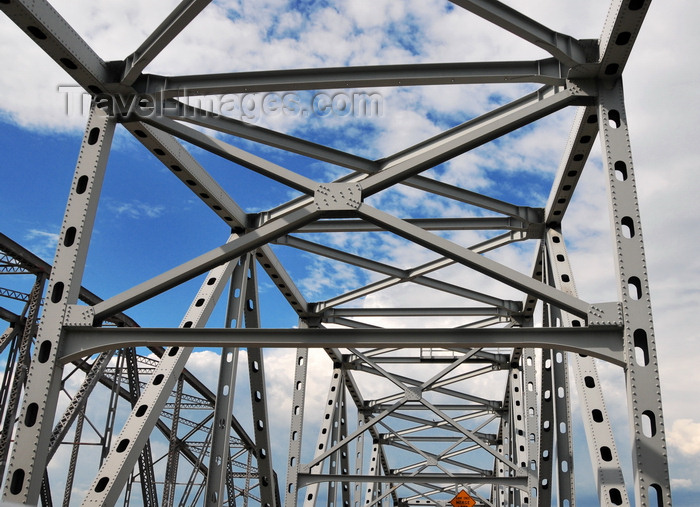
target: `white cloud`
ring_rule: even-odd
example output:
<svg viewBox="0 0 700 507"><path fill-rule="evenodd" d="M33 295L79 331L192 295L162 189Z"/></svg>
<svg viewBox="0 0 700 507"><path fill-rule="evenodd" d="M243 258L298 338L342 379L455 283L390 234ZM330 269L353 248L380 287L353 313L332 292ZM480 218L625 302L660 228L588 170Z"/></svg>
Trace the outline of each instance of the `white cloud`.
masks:
<svg viewBox="0 0 700 507"><path fill-rule="evenodd" d="M667 436L669 445L673 446L683 454L688 456L695 455L700 455L700 424L691 419L682 418L674 421Z"/></svg>
<svg viewBox="0 0 700 507"><path fill-rule="evenodd" d="M118 217L124 217L133 219L146 218L157 218L161 216L165 210L165 206L161 205L153 205L136 200L132 200L127 202L120 202L110 201L108 204L109 209Z"/></svg>
<svg viewBox="0 0 700 507"><path fill-rule="evenodd" d="M672 488L677 489L689 489L693 487L693 483L692 480L688 479L683 479L679 478L677 479L671 479L671 484Z"/></svg>
<svg viewBox="0 0 700 507"><path fill-rule="evenodd" d="M59 237L58 233L51 232L34 229L30 229L27 233L25 237L27 248L41 258L49 261L53 258L58 243Z"/></svg>

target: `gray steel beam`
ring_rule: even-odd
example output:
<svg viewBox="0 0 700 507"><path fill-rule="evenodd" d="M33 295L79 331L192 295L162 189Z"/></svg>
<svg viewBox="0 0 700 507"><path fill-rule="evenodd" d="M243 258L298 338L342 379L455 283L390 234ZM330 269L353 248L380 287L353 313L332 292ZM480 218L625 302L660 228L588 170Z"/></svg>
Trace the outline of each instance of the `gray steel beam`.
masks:
<svg viewBox="0 0 700 507"><path fill-rule="evenodd" d="M100 93L104 91L104 83L112 81L112 72L109 67L89 46L57 11L45 0L14 0L0 3L0 9L16 24L64 70L79 84L92 93Z"/></svg>
<svg viewBox="0 0 700 507"><path fill-rule="evenodd" d="M197 257L152 279L96 305L91 309L96 319L103 318L135 305L201 274L210 269L253 250L284 234L292 231L316 219L321 214L314 203L290 214L267 223L259 228L245 234L236 240Z"/></svg>
<svg viewBox="0 0 700 507"><path fill-rule="evenodd" d="M518 305L513 301L507 301L451 284L423 276L412 277L409 270L394 268L366 258L344 252L287 235L275 241L279 244L287 245L343 262L390 276L393 280L410 281L428 287L461 296L501 308L518 311ZM327 301L322 308L328 308ZM449 266L452 262L444 264Z"/></svg>
<svg viewBox="0 0 700 507"><path fill-rule="evenodd" d="M247 214L174 137L169 134L142 122L128 122L122 124L125 128L177 177L200 199L228 224L235 227L245 227L248 221Z"/></svg>
<svg viewBox="0 0 700 507"><path fill-rule="evenodd" d="M299 473L301 465L301 458L306 390L306 386L308 367L308 348L302 347L296 349L294 368L294 380L292 398L292 406L289 439L289 448L287 464L287 471L285 485L285 507L296 507L299 496ZM306 328L306 322L300 321L300 328Z"/></svg>
<svg viewBox="0 0 700 507"><path fill-rule="evenodd" d="M378 168L376 162L323 145L272 130L240 120L221 115L174 100L165 101L163 114L171 119L190 123L226 134L263 144L289 152L361 172L375 172Z"/></svg>
<svg viewBox="0 0 700 507"><path fill-rule="evenodd" d="M538 502L542 505L551 506L552 491L551 482L553 475L555 456L554 447L555 431L553 431L554 419L553 380L552 368L554 357L554 351L549 349L543 349L541 353L540 386L539 425L539 445L537 459L538 480L540 484L538 491ZM543 326L547 326L549 316L545 311ZM541 482L546 478L548 482L548 487L542 487Z"/></svg>
<svg viewBox="0 0 700 507"><path fill-rule="evenodd" d="M587 318L590 310L589 304L535 280L525 275L445 239L367 205L363 203L358 210L360 216L422 246L454 260L502 282L525 292L534 294L580 317Z"/></svg>
<svg viewBox="0 0 700 507"><path fill-rule="evenodd" d="M416 317L457 316L471 316L498 315L507 316L511 313L499 308L479 307L464 308L464 307L421 308L417 307L407 308L330 308L324 312L324 318L331 317L346 317L350 316L359 317Z"/></svg>
<svg viewBox="0 0 700 507"><path fill-rule="evenodd" d="M624 316L625 366L627 397L631 431L635 487L635 506L648 507L655 496L658 506L670 507L672 503L668 466L668 458L660 386L658 362L654 334L649 287L633 164L621 80L612 89L601 89L599 112L600 137L607 177L611 224L614 237L614 248L617 270L616 274L619 298L622 303ZM637 1L628 4L640 5Z"/></svg>
<svg viewBox="0 0 700 507"><path fill-rule="evenodd" d="M48 288L49 296L44 305L41 323L38 330L35 350L29 369L28 378L14 444L11 454L2 500L13 503L34 503L38 501L49 448L49 442L61 381L61 366L55 361L61 342L64 319L70 305L77 303L89 242L115 124L100 110L93 108L91 112L81 146L64 218ZM10 6L20 4L14 1ZM45 4L36 1L37 6Z"/></svg>
<svg viewBox="0 0 700 507"><path fill-rule="evenodd" d="M615 80L620 77L626 64L639 31L652 0L613 0L606 19L599 41L598 77L605 80Z"/></svg>
<svg viewBox="0 0 700 507"><path fill-rule="evenodd" d="M182 329L175 333L166 328L92 328L74 327L66 329L60 356L62 363L97 352L128 346L161 345L220 347L232 345L288 348L307 347L333 348L342 347L423 347L426 342L426 336L430 336L431 346L445 348L498 347L511 347L520 344L540 348L553 348L591 355L621 366L625 364L622 355L621 330L613 326L539 329L517 328L491 329L375 329L245 329L237 330L215 329Z"/></svg>
<svg viewBox="0 0 700 507"><path fill-rule="evenodd" d="M142 501L145 507L157 507L159 504L157 496L155 474L153 467L153 461L150 436L145 442L138 458L138 475L140 478L142 497ZM131 348L127 348L122 351L125 361L125 369L127 373L127 381L129 389L131 407L134 409L141 393L141 387L139 379L139 373L135 349Z"/></svg>
<svg viewBox="0 0 700 507"><path fill-rule="evenodd" d="M537 487L539 476L538 464L539 440L539 419L537 385L538 377L535 350L530 348L524 348L522 355L522 384L524 407L523 412L526 442L525 465L528 475L528 498L534 500L532 493L533 489ZM532 319L528 323L532 325Z"/></svg>
<svg viewBox="0 0 700 507"><path fill-rule="evenodd" d="M527 230L527 225L524 221L508 217L470 217L468 218L445 218L407 219L407 222L427 230L515 230L522 231ZM315 222L299 229L297 233L320 233L343 232L376 232L381 230L378 226L361 220L353 219L329 219Z"/></svg>
<svg viewBox="0 0 700 507"><path fill-rule="evenodd" d="M124 60L125 67L120 82L128 86L133 84L145 68L212 0L183 0L139 47L138 49Z"/></svg>
<svg viewBox="0 0 700 507"><path fill-rule="evenodd" d="M172 420L170 431L168 453L167 457L162 497L164 505L174 505L175 489L176 491L180 453L178 448L180 443L177 436L179 427L180 417L180 411L182 407L181 401L184 382L181 375L177 381L175 392L175 401L173 409Z"/></svg>
<svg viewBox="0 0 700 507"><path fill-rule="evenodd" d="M276 507L280 506L280 496L277 481L277 476L273 467L272 446L270 435L271 420L269 416L264 358L262 348L258 347L247 347L249 380L255 438L255 453L258 467L260 496L263 506ZM250 256L250 266L246 273L246 287L244 305L245 328L261 328L260 319L260 302L257 277L255 264Z"/></svg>
<svg viewBox="0 0 700 507"><path fill-rule="evenodd" d="M406 277L392 277L386 278L332 299L318 303L310 307L310 311L318 313L328 308L349 302L370 294L404 282L411 281L415 283L495 306L504 308L516 313L521 310L520 304L514 301L508 301L486 295L461 287L432 279L425 276L426 274L452 265L455 261L448 258L442 258L406 271ZM477 253L483 253L518 240L524 239L510 232L485 241L469 248Z"/></svg>
<svg viewBox="0 0 700 507"><path fill-rule="evenodd" d="M506 416L510 420L508 442L509 450L505 456L526 471L527 483L527 491L513 491L516 501L516 505L523 505L529 502L529 494L534 486L533 481L534 472L529 468L528 458L529 444L526 424L527 418L524 409L526 403L524 399L525 393L525 386L523 376L522 365L512 367L509 373L508 386L508 395L510 399L509 410Z"/></svg>
<svg viewBox="0 0 700 507"><path fill-rule="evenodd" d="M379 87L497 83L538 83L550 85L564 85L568 69L562 68L556 59L551 58L546 60L515 62L441 63L371 66L247 72L183 76L162 76L145 74L133 85L138 92L161 97L166 99L199 95L210 95L300 90L340 89Z"/></svg>
<svg viewBox="0 0 700 507"><path fill-rule="evenodd" d="M224 492L226 484L226 474L230 457L230 443L229 439L231 426L238 360L238 347L224 347L221 352L218 383L212 428L211 448L210 452L204 504L208 507L222 505L224 501ZM225 328L242 328L244 323L243 318L244 306L247 295L247 286L245 279L251 266L250 255L245 255L236 262L230 284L225 324Z"/></svg>
<svg viewBox="0 0 700 507"><path fill-rule="evenodd" d="M35 326L40 314L42 298L46 281L46 274L39 272L36 277L29 297L22 314L24 321L23 325L17 324L17 328L20 333L17 340L14 360L5 365L6 369L14 370L12 377L7 374L3 385L3 394L1 407L2 421L2 433L0 437L0 477L4 475L11 442L12 434L20 404L21 397L26 385L27 376L30 364L31 348L34 344L35 332ZM51 458L47 457L47 462Z"/></svg>
<svg viewBox="0 0 700 507"><path fill-rule="evenodd" d="M246 168L263 175L308 195L313 195L318 183L310 179L229 144L223 141L205 134L200 131L167 118L149 115L140 119L145 122L163 131Z"/></svg>
<svg viewBox="0 0 700 507"><path fill-rule="evenodd" d="M571 411L569 399L570 395L568 372L568 354L564 351L555 351L552 355L552 374L553 382L551 395L554 401L554 418L552 431L556 432L555 442L556 448L557 465L556 472L558 491L558 505L575 504L574 457ZM559 313L557 309L552 309L555 313Z"/></svg>
<svg viewBox="0 0 700 507"><path fill-rule="evenodd" d="M320 426L313 457L316 458L322 454L326 448L333 445L332 433L339 409L339 401L344 382L344 373L341 367L338 366L333 369L326 399L326 401L323 405L323 413ZM303 505L306 507L312 507L316 505L320 485L317 481L306 488ZM321 474L323 466L320 464L310 469L310 473Z"/></svg>
<svg viewBox="0 0 700 507"><path fill-rule="evenodd" d="M192 347L171 346L163 356L159 364L125 423L117 439L117 444L111 448L84 499L82 505L114 505L122 490L141 452L158 420L170 394L192 351ZM201 287L181 323L182 328L204 326L224 289L233 269L232 261L212 269Z"/></svg>
<svg viewBox="0 0 700 507"><path fill-rule="evenodd" d="M556 32L535 21L512 8L496 0L450 0L455 4L472 12L490 22L545 50L560 61L570 67L575 67L587 61L586 53L581 45L577 40L570 36Z"/></svg>
<svg viewBox="0 0 700 507"><path fill-rule="evenodd" d="M308 311L309 305L294 281L292 277L288 273L273 251L270 245L266 244L259 248L255 253L255 257L261 267L265 271L282 295L288 301L291 306L298 314L302 314Z"/></svg>
<svg viewBox="0 0 700 507"><path fill-rule="evenodd" d="M595 106L579 107L561 162L545 208L545 224L560 224L566 212L593 145L598 132L598 118Z"/></svg>
<svg viewBox="0 0 700 507"><path fill-rule="evenodd" d="M575 86L563 87L547 87L478 117L389 158L383 163L381 171L362 180L362 193L365 198L417 174L541 118L567 106L576 104L583 105L591 99L586 92Z"/></svg>
<svg viewBox="0 0 700 507"><path fill-rule="evenodd" d="M621 505L630 505L617 449L600 382L595 361L592 357L581 356L573 353L567 360L572 364L579 396L590 458L596 483L600 506L614 507L613 499L621 501ZM567 250L560 230L551 229L547 231L546 242L548 266L551 271L551 281L558 287L576 296L576 288ZM562 451L557 454L559 476L568 477L569 487L569 502L575 502L572 486L574 459L567 461L566 470L562 470ZM567 313L553 312L559 318L561 326L572 326L572 318ZM552 364L555 375L557 368L556 355L552 353ZM570 447L567 455L573 454Z"/></svg>
<svg viewBox="0 0 700 507"><path fill-rule="evenodd" d="M63 507L69 507L71 498L73 491L73 485L76 469L77 460L80 447L80 441L82 434L83 425L85 417L84 414L84 407L82 407L77 417L76 427L74 431L74 440L71 449L71 455L68 468L68 472L65 484Z"/></svg>

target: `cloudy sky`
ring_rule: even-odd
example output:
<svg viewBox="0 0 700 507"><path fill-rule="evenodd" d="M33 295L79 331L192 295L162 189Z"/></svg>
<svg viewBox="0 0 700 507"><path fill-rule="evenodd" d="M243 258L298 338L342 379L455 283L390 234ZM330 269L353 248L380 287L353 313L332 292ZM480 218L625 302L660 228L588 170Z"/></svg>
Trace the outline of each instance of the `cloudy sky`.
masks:
<svg viewBox="0 0 700 507"><path fill-rule="evenodd" d="M700 492L700 408L696 405L698 376L693 364L700 356L692 319L700 309L698 289L700 262L693 252L700 246L693 217L699 208L694 129L698 114L700 71L694 63L700 40L695 24L700 10L693 2L656 2L652 4L625 72L625 88L654 312L674 494L677 505L691 505ZM345 2L215 1L145 71L162 75L394 63L537 59L547 57L540 50L442 1L377 0ZM3 207L1 231L45 258L51 260L85 120L71 79L5 17L0 17L0 176ZM223 243L229 231L122 129L117 130L83 285L105 298ZM535 89L529 85L476 86L365 90L381 96L381 115L360 117L338 114L315 116L263 114L259 103L245 119L373 159L387 156ZM574 111L564 110L510 136L506 142L486 146L448 162L431 174L440 180L523 205L543 206L571 126ZM595 149L563 226L581 297L591 302L615 300L600 150ZM106 2L57 0L52 3L104 60L124 59L178 3L172 0ZM509 4L555 30L580 38L599 38L609 1L507 0ZM298 195L193 148L196 156L248 212L272 208ZM310 301L321 300L375 279L366 272L280 251ZM401 216L432 217L474 213L408 188L374 196L371 204ZM372 237L360 246L353 237L338 235L327 244L357 252L371 245L384 262L401 267L419 265L433 257L394 239ZM134 316L142 325L176 325L197 289L196 280L136 309ZM240 146L322 182L344 174L336 168L241 142ZM419 291L394 291L366 298L364 306L414 305L425 296ZM527 272L532 248L521 246L494 253L494 258ZM279 310L267 317L263 307L263 324L270 327L295 325L293 313ZM608 396L615 398L619 370L604 366L601 375L610 381ZM276 308L284 306L269 282L262 280L267 305ZM451 238L469 245L482 239L477 233L467 233ZM272 356L271 361L282 365L284 355ZM275 369L281 382L285 377L282 366ZM232 114L245 115L241 105ZM249 188L266 189L253 195Z"/></svg>

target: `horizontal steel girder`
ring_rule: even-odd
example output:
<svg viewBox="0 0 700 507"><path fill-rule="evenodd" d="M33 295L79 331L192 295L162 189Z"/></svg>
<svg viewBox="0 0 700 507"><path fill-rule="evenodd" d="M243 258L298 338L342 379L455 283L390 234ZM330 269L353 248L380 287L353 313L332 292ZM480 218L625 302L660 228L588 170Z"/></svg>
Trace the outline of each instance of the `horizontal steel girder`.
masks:
<svg viewBox="0 0 700 507"><path fill-rule="evenodd" d="M318 474L307 474L299 473L299 485L302 487L312 483L333 481L340 482L349 482L349 478L352 482L373 483L386 483L395 484L399 483L416 484L496 484L523 489L527 488L527 479L524 477L504 477L486 476L471 474L456 474L452 475L442 474L391 475L373 475L357 476Z"/></svg>
<svg viewBox="0 0 700 507"><path fill-rule="evenodd" d="M317 69L303 69L169 77L144 74L134 86L138 91L145 94L160 95L165 98L233 93L252 93L277 91L333 89L372 87L496 83L513 83L526 82L556 85L564 85L566 72L554 58L536 61L512 62L454 63L390 65Z"/></svg>
<svg viewBox="0 0 700 507"><path fill-rule="evenodd" d="M597 327L552 328L460 329L217 329L119 328L103 328L75 327L66 329L60 359L65 363L90 354L122 347L135 347L149 345L189 346L200 347L223 347L227 346L296 348L303 347L402 347L406 348L427 346L444 348L497 347L535 347L560 349L594 356L620 366L624 366L621 328L601 326Z"/></svg>

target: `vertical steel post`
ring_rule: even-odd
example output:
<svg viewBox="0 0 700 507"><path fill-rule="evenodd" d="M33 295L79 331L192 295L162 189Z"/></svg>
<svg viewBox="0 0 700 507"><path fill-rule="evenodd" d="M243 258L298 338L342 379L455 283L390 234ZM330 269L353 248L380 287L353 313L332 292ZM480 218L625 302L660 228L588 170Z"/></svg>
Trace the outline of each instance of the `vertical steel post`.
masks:
<svg viewBox="0 0 700 507"><path fill-rule="evenodd" d="M338 418L338 411L339 395L343 388L343 376L341 368L338 366L334 368L329 386L316 444L314 451L314 458L323 454L327 448L332 447L332 436L334 425ZM304 507L315 507L320 487L320 482L314 482L306 487L305 494ZM316 473L321 474L323 464L322 463L311 468L310 473Z"/></svg>
<svg viewBox="0 0 700 507"><path fill-rule="evenodd" d="M553 377L552 396L554 401L555 417L553 429L556 435L557 466L556 473L558 488L558 505L562 507L566 505L575 506L575 487L573 473L573 444L571 430L572 425L571 421L570 396L568 373L568 353L559 351L553 351L552 372Z"/></svg>
<svg viewBox="0 0 700 507"><path fill-rule="evenodd" d="M340 393L340 417L338 422L339 430L339 440L342 441L346 440L348 433L347 419L348 415L347 406L347 398L346 391L341 384ZM348 475L350 467L349 457L350 445L349 443L339 451L340 471L341 475ZM341 481L341 489L342 507L350 507L350 483L347 481Z"/></svg>
<svg viewBox="0 0 700 507"><path fill-rule="evenodd" d="M554 458L554 423L553 376L552 365L554 361L554 352L550 349L543 349L542 352L540 378L541 378L539 435L538 468L538 505L551 506L552 489L548 478L552 477ZM546 479L548 480L546 485L541 482Z"/></svg>
<svg viewBox="0 0 700 507"><path fill-rule="evenodd" d="M612 429L605 404L595 361L592 357L579 354L568 354L573 368L575 381L579 395L590 457L597 487L600 506L612 507L618 505L630 505ZM564 239L560 230L550 228L546 235L547 263L553 285L576 297L577 293ZM567 313L559 312L557 316L565 327L581 325L581 320L572 317ZM573 475L573 460L566 462L559 460L559 473L565 472ZM574 505L575 498L571 498L570 505ZM561 470L565 465L568 471Z"/></svg>
<svg viewBox="0 0 700 507"><path fill-rule="evenodd" d="M527 495L530 505L534 505L539 497L538 489L538 481L539 475L537 455L539 448L539 429L537 383L537 368L535 352L534 348L524 348L522 356L522 387L524 394L524 407L523 414L525 426L526 451L524 457L524 464L521 459L521 466L527 467L528 479L528 490Z"/></svg>
<svg viewBox="0 0 700 507"><path fill-rule="evenodd" d="M140 397L136 408L131 412L124 425L117 440L117 445L113 446L97 474L84 500L82 505L98 505L113 504L119 496L124 485L163 409L192 351L192 347L182 347L174 346L167 349ZM233 269L233 260L211 270L207 275L181 323L181 328L204 327L228 281Z"/></svg>
<svg viewBox="0 0 700 507"><path fill-rule="evenodd" d="M522 467L526 467L528 463L527 448L527 432L524 407L525 403L524 389L525 390L523 370L523 366L511 367L509 382L510 390L510 458L513 463ZM517 505L521 505L530 496L519 490L513 491L515 499ZM533 485L529 483L529 488Z"/></svg>
<svg viewBox="0 0 700 507"><path fill-rule="evenodd" d="M29 297L29 301L26 310L26 318L21 335L17 336L17 346L15 368L12 377L7 377L3 386L9 388L9 397L6 404L6 410L0 410L4 416L0 438L0 478L4 473L10 444L10 440L18 409L21 395L25 387L30 358L30 352L33 341L33 332L34 326L38 319L46 278L45 274L38 274ZM11 364L7 364L6 368L11 368ZM9 381L9 386L4 384Z"/></svg>
<svg viewBox="0 0 700 507"><path fill-rule="evenodd" d="M63 503L63 507L69 507L71 499L76 468L78 455L80 448L80 441L82 434L83 423L85 418L84 407L82 407L78 413L74 435L74 440L71 447L71 455L68 467L68 473L65 485Z"/></svg>
<svg viewBox="0 0 700 507"><path fill-rule="evenodd" d="M220 363L218 383L212 428L213 431L205 498L205 505L211 507L223 505L226 480L226 475L230 454L230 433L235 386L238 358L238 347L224 347L222 351ZM237 261L231 279L225 326L227 328L238 328L243 327L243 318L244 302L246 298L246 276L250 263L250 256L244 256Z"/></svg>
<svg viewBox="0 0 700 507"><path fill-rule="evenodd" d="M60 387L62 367L56 361L61 338L64 319L70 305L77 303L89 243L115 125L114 121L103 111L93 105L82 142L48 286L48 296L38 330L35 351L30 365L27 385L20 415L15 443L12 451L3 493L3 502L37 504L46 465L49 444Z"/></svg>
<svg viewBox="0 0 700 507"><path fill-rule="evenodd" d="M622 83L620 78L610 87L600 86L598 117L608 185L610 212L615 245L616 270L625 331L626 383L631 429L635 483L635 504L639 507L670 507L672 502L668 466L668 460L657 355L652 318L651 302L637 195Z"/></svg>
<svg viewBox="0 0 700 507"><path fill-rule="evenodd" d="M354 475L358 476L363 474L364 466L364 444L365 434L363 431L355 440L355 456ZM362 499L362 484L359 480L353 483L353 494L352 499L353 507L360 507ZM357 427L361 427L365 422L365 418L361 411L358 410Z"/></svg>
<svg viewBox="0 0 700 507"><path fill-rule="evenodd" d="M170 431L168 453L163 490L163 505L174 505L175 494L177 486L177 478L180 454L178 434L182 394L184 382L181 375L177 382L175 392L175 402L173 412L172 423Z"/></svg>
<svg viewBox="0 0 700 507"><path fill-rule="evenodd" d="M248 359L253 418L255 431L256 454L259 476L259 484L262 507L278 507L280 500L276 474L273 468L271 452L270 427L268 415L263 352L261 348L252 347L248 349ZM253 260L252 255L249 255L249 266L246 271L247 279L246 297L244 307L245 327L250 328L260 328L258 285L256 270L256 264Z"/></svg>
<svg viewBox="0 0 700 507"><path fill-rule="evenodd" d="M145 507L154 506L158 505L157 493L155 486L155 478L150 440L149 438L145 443L138 460L138 464L142 495L142 502ZM141 393L138 367L135 350L133 347L122 349L125 357L125 366L131 400L132 410L136 405Z"/></svg>
<svg viewBox="0 0 700 507"><path fill-rule="evenodd" d="M568 374L569 354L563 351L551 350L550 354L551 380L551 390L550 394L553 405L552 431L556 448L556 460L552 462L552 472L556 472L557 484L557 505L574 507L576 502L573 468L574 459L570 397L570 386ZM554 236L553 230L549 229L547 233L550 242L546 243L545 258L545 275L551 285L561 289L563 283L570 290L573 286L573 277L571 273L564 273L559 270L562 260L562 254L558 252L552 252L552 237L556 237L556 244L561 241L560 235ZM572 327L572 321L568 314L553 306L547 305L548 312L547 321L550 326L557 327ZM575 290L567 292L573 295Z"/></svg>
<svg viewBox="0 0 700 507"><path fill-rule="evenodd" d="M368 475L379 476L381 468L380 463L380 447L379 442L376 440L372 443L370 459L368 470ZM369 504L373 504L376 499L380 494L379 483L373 482L367 484L365 495L365 505Z"/></svg>
<svg viewBox="0 0 700 507"><path fill-rule="evenodd" d="M289 439L289 449L285 493L285 507L296 507L298 494L298 477L301 461L302 440L306 386L308 363L308 348L301 348L296 350L292 402L292 408ZM300 327L307 327L305 321L300 321Z"/></svg>
<svg viewBox="0 0 700 507"><path fill-rule="evenodd" d="M114 423L116 416L117 407L119 399L119 393L121 386L121 381L120 377L122 373L123 365L125 360L124 349L120 349L117 354L114 370L114 382L111 387L109 400L106 405L107 409L107 414L105 420L104 432L100 440L101 446L100 465L101 467L108 454L114 429Z"/></svg>

